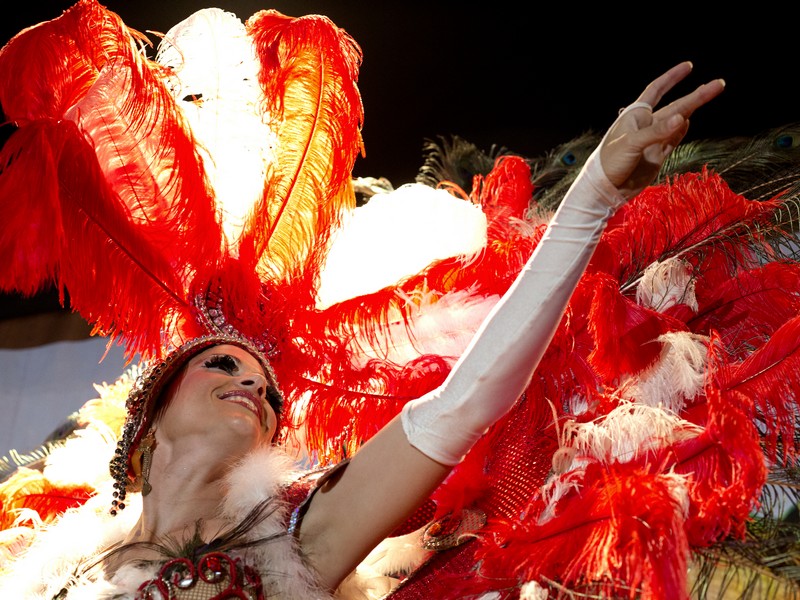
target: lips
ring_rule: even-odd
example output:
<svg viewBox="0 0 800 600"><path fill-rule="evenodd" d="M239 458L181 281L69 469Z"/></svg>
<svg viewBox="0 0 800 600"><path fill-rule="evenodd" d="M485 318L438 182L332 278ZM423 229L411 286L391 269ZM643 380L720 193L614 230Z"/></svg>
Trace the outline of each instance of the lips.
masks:
<svg viewBox="0 0 800 600"><path fill-rule="evenodd" d="M239 404L243 406L255 414L262 425L264 424L264 408L260 398L246 390L237 389L229 391L219 395L219 399Z"/></svg>

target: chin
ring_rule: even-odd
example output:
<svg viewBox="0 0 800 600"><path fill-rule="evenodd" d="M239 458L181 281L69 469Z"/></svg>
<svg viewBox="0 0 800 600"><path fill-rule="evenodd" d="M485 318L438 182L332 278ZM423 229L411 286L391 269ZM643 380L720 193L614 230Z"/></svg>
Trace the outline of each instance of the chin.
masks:
<svg viewBox="0 0 800 600"><path fill-rule="evenodd" d="M248 446L248 450L263 444L268 436L259 423L255 419L245 417L241 418L234 418L227 421L228 429L240 439L242 443Z"/></svg>

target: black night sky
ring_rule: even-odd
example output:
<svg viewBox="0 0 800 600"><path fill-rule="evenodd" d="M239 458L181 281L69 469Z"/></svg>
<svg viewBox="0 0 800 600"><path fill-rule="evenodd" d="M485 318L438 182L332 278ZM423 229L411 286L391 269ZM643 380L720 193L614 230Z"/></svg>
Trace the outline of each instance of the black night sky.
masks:
<svg viewBox="0 0 800 600"><path fill-rule="evenodd" d="M604 3L581 10L566 4L522 11L509 2L484 3L478 10L463 2L366 2L231 0L182 0L174 1L106 1L105 6L121 15L130 28L163 32L198 9L213 5L233 12L243 20L262 8L274 8L288 15L326 14L360 43L365 57L359 78L366 114L363 132L368 156L357 164L356 175L387 176L395 185L412 180L420 164L422 139L440 134L459 134L485 149L495 143L530 156L538 155L588 129L604 130L620 107L632 100L646 83L672 65L686 59L695 62L695 72L682 90L714 77L724 77L729 85L724 95L698 113L692 125L691 138L724 137L753 134L798 120L795 77L799 62L795 48L796 38L790 16L777 8L734 11L729 3L723 9L696 2L690 9L677 4L637 3ZM57 16L73 2L51 0L28 4L14 3L2 20L2 42L23 27Z"/></svg>

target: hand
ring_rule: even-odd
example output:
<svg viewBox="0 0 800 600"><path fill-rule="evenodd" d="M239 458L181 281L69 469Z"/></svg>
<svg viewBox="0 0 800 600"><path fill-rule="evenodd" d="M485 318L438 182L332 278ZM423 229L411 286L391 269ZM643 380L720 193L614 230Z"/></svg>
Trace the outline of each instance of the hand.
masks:
<svg viewBox="0 0 800 600"><path fill-rule="evenodd" d="M684 62L672 68L649 84L638 98L637 103L624 111L611 127L601 143L600 159L604 172L613 185L627 198L633 197L653 181L665 159L680 142L688 130L690 117L696 109L705 104L722 92L726 83L720 78L700 86L690 93L653 112L651 107L655 107L664 95L692 71L691 62Z"/></svg>

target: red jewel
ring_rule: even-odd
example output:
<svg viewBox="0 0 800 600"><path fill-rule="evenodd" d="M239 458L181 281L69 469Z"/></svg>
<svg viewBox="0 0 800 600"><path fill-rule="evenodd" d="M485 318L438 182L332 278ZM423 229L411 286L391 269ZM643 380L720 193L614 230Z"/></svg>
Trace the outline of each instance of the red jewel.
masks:
<svg viewBox="0 0 800 600"><path fill-rule="evenodd" d="M207 567L211 570L215 572L221 572L221 562L218 557L209 557L206 563Z"/></svg>

